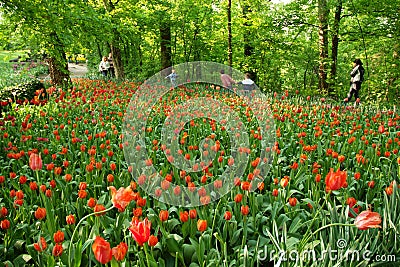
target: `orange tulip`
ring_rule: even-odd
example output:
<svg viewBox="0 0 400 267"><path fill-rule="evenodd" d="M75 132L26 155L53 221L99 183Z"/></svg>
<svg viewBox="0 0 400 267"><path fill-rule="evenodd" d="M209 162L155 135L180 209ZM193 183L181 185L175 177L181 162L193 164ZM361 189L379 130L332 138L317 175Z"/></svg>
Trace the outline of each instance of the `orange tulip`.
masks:
<svg viewBox="0 0 400 267"><path fill-rule="evenodd" d="M347 187L347 172L345 171L340 171L340 169L338 169L335 173L331 167L330 171L326 177L326 181L325 179L326 185L326 191L328 192L334 190L338 190L342 188Z"/></svg>
<svg viewBox="0 0 400 267"><path fill-rule="evenodd" d="M66 217L66 223L69 225L75 224L75 215L71 214L67 216Z"/></svg>
<svg viewBox="0 0 400 267"><path fill-rule="evenodd" d="M371 210L367 210L362 212L356 217L356 218L354 222L355 226L359 229L362 230L366 230L370 228L380 228L381 218L379 214L380 213L369 211Z"/></svg>
<svg viewBox="0 0 400 267"><path fill-rule="evenodd" d="M143 221L134 220L129 228L130 232L131 232L134 239L138 244L139 246L143 246L143 243L147 242L149 239L150 235L151 221L150 223L146 217Z"/></svg>
<svg viewBox="0 0 400 267"><path fill-rule="evenodd" d="M245 181L241 183L241 186L242 190L246 191L250 190L250 182L246 181Z"/></svg>
<svg viewBox="0 0 400 267"><path fill-rule="evenodd" d="M111 261L112 257L112 250L109 243L106 240L99 236L97 236L92 246L92 250L97 261L98 261L102 264L106 264Z"/></svg>
<svg viewBox="0 0 400 267"><path fill-rule="evenodd" d="M34 171L42 169L42 160L40 155L38 154L32 153L30 156L29 160L29 164L30 168Z"/></svg>
<svg viewBox="0 0 400 267"><path fill-rule="evenodd" d="M150 247L154 247L156 244L157 246L158 240L157 236L151 235L149 238L148 243Z"/></svg>
<svg viewBox="0 0 400 267"><path fill-rule="evenodd" d="M121 242L119 245L113 248L112 249L112 254L117 261L122 261L125 257L126 254L128 250L128 246L125 242Z"/></svg>
<svg viewBox="0 0 400 267"><path fill-rule="evenodd" d="M124 188L122 187L118 189L118 192L114 186L110 186L109 189L111 190L111 194L113 205L120 211L118 212L123 212L125 209L129 204L135 197L134 193L131 188L131 187Z"/></svg>
<svg viewBox="0 0 400 267"><path fill-rule="evenodd" d="M204 220L199 219L197 223L197 229L201 232L205 231L207 228L207 222L208 221Z"/></svg>

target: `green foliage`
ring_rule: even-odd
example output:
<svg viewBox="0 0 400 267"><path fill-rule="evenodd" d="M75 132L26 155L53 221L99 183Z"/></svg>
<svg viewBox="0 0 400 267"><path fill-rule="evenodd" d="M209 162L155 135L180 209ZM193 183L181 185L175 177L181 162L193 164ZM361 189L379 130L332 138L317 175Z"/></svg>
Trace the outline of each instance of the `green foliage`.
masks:
<svg viewBox="0 0 400 267"><path fill-rule="evenodd" d="M95 72L102 56L109 54L111 43L120 47L122 60L127 78L133 80L143 80L159 71L161 65L160 48L160 23L167 20L171 30L171 38L172 64L198 60L226 63L228 58L227 49L227 1L207 1L198 2L191 0L167 1L132 1L122 0L114 3L101 1L85 1L67 0L61 4L46 0L36 1L24 1L12 0L3 5L4 14L2 28L5 22L12 26L0 38L7 38L14 48L23 47L28 44L32 50L43 51L60 56L53 45L60 42L67 53L74 54L82 53L88 56L89 67ZM317 1L292 1L288 4L274 4L269 1L233 1L232 10L232 27L233 67L245 71L253 71L256 75L256 83L265 91L298 90L301 94L308 95L323 94L318 89L318 65L319 67ZM337 73L335 77L328 77L328 83L336 99L343 99L348 91L349 75L352 60L357 57L363 60L366 71L366 77L361 94L361 100L367 102L398 99L399 93L399 31L400 21L396 13L399 1L384 0L383 4L367 0L343 1L342 15L339 26L339 39ZM333 26L335 9L338 1L328 1L329 15L329 25ZM244 43L252 47L252 55L244 56ZM50 38L49 32L57 33L58 39ZM326 70L330 72L332 62L328 61ZM22 43L21 36L27 41ZM248 8L244 16L244 7Z"/></svg>

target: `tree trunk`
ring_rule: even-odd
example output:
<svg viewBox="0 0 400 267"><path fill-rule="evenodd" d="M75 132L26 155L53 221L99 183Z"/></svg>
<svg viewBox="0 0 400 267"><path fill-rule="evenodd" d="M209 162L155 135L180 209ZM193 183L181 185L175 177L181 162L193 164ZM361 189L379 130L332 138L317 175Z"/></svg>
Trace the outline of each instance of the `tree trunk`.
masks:
<svg viewBox="0 0 400 267"><path fill-rule="evenodd" d="M232 23L231 14L232 0L228 0L227 14L228 24L227 26L228 30L228 63L229 67L232 67L233 62L232 47Z"/></svg>
<svg viewBox="0 0 400 267"><path fill-rule="evenodd" d="M253 55L254 47L250 44L250 40L249 36L250 34L250 30L248 29L251 25L251 21L247 16L251 11L250 6L246 5L243 8L244 25L245 32L243 37L244 47L243 46L244 52L244 56L247 57Z"/></svg>
<svg viewBox="0 0 400 267"><path fill-rule="evenodd" d="M52 84L59 86L68 86L71 81L68 69L68 63L64 49L63 45L56 32L52 32L50 35L51 43L52 46L50 50L50 56L47 60L49 67L49 71Z"/></svg>
<svg viewBox="0 0 400 267"><path fill-rule="evenodd" d="M327 0L318 0L318 6L319 28L319 61L320 59L319 68L319 88L321 92L328 92L327 75L327 69L328 47L328 17L329 11L327 7Z"/></svg>
<svg viewBox="0 0 400 267"><path fill-rule="evenodd" d="M110 47L112 55L113 61L114 66L115 76L117 79L123 79L125 76L124 72L124 68L121 55L121 51L119 47L116 47L112 42L110 46ZM117 34L116 32L115 34Z"/></svg>
<svg viewBox="0 0 400 267"><path fill-rule="evenodd" d="M170 25L169 21L162 20L160 26L160 39L161 37L160 43L161 61L161 65L162 69L164 69L172 66L172 62L171 57L172 57L171 46L171 34Z"/></svg>
<svg viewBox="0 0 400 267"><path fill-rule="evenodd" d="M49 66L49 71L51 82L53 85L60 86L67 86L70 84L71 80L69 74L68 67L67 63L61 63L53 57L51 57L46 60Z"/></svg>
<svg viewBox="0 0 400 267"><path fill-rule="evenodd" d="M328 92L329 94L333 93L332 85L335 85L337 70L338 44L339 46L339 29L341 17L342 7L342 0L338 0L336 7L335 14L333 29L331 55L332 59L331 72L331 79L333 82L333 84L330 84L329 87Z"/></svg>
<svg viewBox="0 0 400 267"><path fill-rule="evenodd" d="M114 27L113 32L113 39L110 44L110 48L112 55L114 67L115 77L118 79L122 79L125 77L124 70L124 66L121 57L121 51L119 47L121 42L120 41L120 33ZM103 0L103 4L106 11L106 12L110 13L115 9L115 5L119 2L117 0L114 4L112 1Z"/></svg>

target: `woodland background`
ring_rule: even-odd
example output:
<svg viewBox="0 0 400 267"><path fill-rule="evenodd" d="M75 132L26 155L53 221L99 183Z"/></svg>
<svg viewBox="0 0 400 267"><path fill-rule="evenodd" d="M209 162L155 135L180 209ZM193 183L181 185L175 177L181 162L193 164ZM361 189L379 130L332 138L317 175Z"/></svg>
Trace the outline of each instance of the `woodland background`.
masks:
<svg viewBox="0 0 400 267"><path fill-rule="evenodd" d="M32 58L47 57L52 80L59 85L70 79L67 70L67 58L81 53L87 58L89 67L96 73L101 56L113 52L117 78L141 81L167 67L190 61L211 61L229 65L244 72L251 72L259 87L265 91L298 91L305 95L322 95L340 99L346 95L349 87L349 74L354 58L362 58L366 72L366 80L361 93L363 100L398 103L400 95L399 67L400 61L400 0L299 0L284 4L275 4L269 1L223 0L205 0L201 1L187 0L152 0L148 1L124 0L12 0L0 2L0 50L29 50Z"/></svg>

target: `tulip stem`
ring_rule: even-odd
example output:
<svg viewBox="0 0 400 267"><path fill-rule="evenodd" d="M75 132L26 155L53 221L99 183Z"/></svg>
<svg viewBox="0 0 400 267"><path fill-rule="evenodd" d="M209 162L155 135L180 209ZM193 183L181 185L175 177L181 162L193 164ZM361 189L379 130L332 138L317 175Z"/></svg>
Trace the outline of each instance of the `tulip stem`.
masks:
<svg viewBox="0 0 400 267"><path fill-rule="evenodd" d="M75 228L71 237L71 240L68 249L68 254L71 255L71 248L73 243L73 239L76 231L81 223L87 218L93 215L106 213L114 208L114 206L112 206L108 208L108 209L96 212L91 213L86 215L87 216L82 217L78 223L75 227ZM71 262L70 261L71 257L70 256L68 260L69 266L71 266Z"/></svg>
<svg viewBox="0 0 400 267"><path fill-rule="evenodd" d="M147 243L144 243L143 245L146 258L147 266L149 266L150 267L148 253L147 247Z"/></svg>
<svg viewBox="0 0 400 267"><path fill-rule="evenodd" d="M316 234L320 231L329 227L336 226L352 226L356 227L355 226L354 224L338 223L330 223L332 224L328 224L323 226L319 228L314 232L310 234L309 235L305 241L306 242L308 242L310 238Z"/></svg>
<svg viewBox="0 0 400 267"><path fill-rule="evenodd" d="M328 196L329 197L331 193L330 192L326 194L325 197L323 204L322 204L315 214L311 222L311 223L306 232L304 235L304 237L308 236L310 231L311 231L311 227L314 222L321 211L328 200ZM308 238L305 240L307 241L310 239ZM303 244L305 244L305 242L300 242Z"/></svg>

